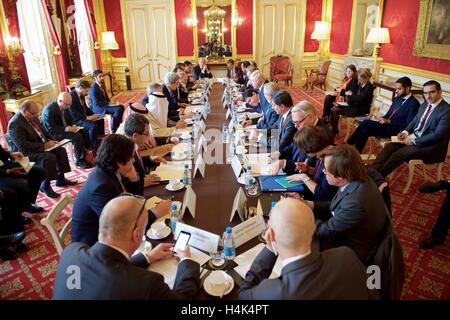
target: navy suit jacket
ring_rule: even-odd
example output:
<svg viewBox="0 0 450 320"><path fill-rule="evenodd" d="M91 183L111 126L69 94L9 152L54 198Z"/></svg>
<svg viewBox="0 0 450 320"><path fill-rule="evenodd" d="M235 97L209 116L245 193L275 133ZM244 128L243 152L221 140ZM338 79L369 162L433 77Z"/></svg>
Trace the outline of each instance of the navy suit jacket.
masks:
<svg viewBox="0 0 450 320"><path fill-rule="evenodd" d="M106 97L105 95L96 81L90 88L89 96L90 94L91 104L92 110L97 114L105 114L110 100L106 92Z"/></svg>
<svg viewBox="0 0 450 320"><path fill-rule="evenodd" d="M379 244L381 236L384 230L385 222L388 216L388 211L382 196L373 180L370 177L366 182L353 181L349 183L343 192L338 191L331 202L323 201L314 201L314 214L317 220L316 236L321 242L321 250L327 249L332 247L345 246L351 247L364 264L368 263L374 250Z"/></svg>
<svg viewBox="0 0 450 320"><path fill-rule="evenodd" d="M372 83L368 82L363 88L358 87L354 93L350 96L346 97L349 107L356 108L357 115L362 115L370 113L371 103L372 105L374 87L373 87Z"/></svg>
<svg viewBox="0 0 450 320"><path fill-rule="evenodd" d="M82 125L85 120L86 122L86 117L94 114L92 110L88 107L85 101L85 96L80 98L84 100L86 107L87 108L84 108L80 101L80 99L75 89L70 92L70 94L72 97L72 103L69 109L73 119L77 125Z"/></svg>
<svg viewBox="0 0 450 320"><path fill-rule="evenodd" d="M297 131L293 122L292 121L292 114L290 110L283 124L283 128L280 128L282 117L281 118L280 116L277 124L278 130L278 137L279 149L280 153L287 151L288 151L289 147L293 140L294 135Z"/></svg>
<svg viewBox="0 0 450 320"><path fill-rule="evenodd" d="M279 116L273 109L271 103L265 98L264 93L264 85L269 82L266 79L266 81L263 86L259 89L259 94L260 104L261 110L264 115L264 120L260 122L257 123L257 128L260 129L264 129L277 128L277 127Z"/></svg>
<svg viewBox="0 0 450 320"><path fill-rule="evenodd" d="M239 299L244 300L305 300L328 299L332 300L341 299L380 299L376 289L370 290L366 287L367 277L366 270L352 250L346 247L341 247L320 252L313 252L302 258L289 263L282 268L280 276L273 279L268 279L278 258L265 246L255 259L239 289Z"/></svg>
<svg viewBox="0 0 450 320"><path fill-rule="evenodd" d="M161 274L146 270L149 265L143 254L136 254L129 260L119 251L105 244L98 242L91 247L81 243L70 243L63 251L58 266L55 279L53 299L64 300L125 300L162 299L166 300L179 299L193 299L199 290L199 264L191 259L186 259L180 262L178 266L173 291L169 288ZM67 285L68 278L71 274L67 272L68 268L74 265L79 267L81 278L81 289L69 289Z"/></svg>
<svg viewBox="0 0 450 320"><path fill-rule="evenodd" d="M450 106L446 101L442 100L440 104L435 107L436 108L429 117L422 131L422 136L415 139L415 145L419 148L427 150L426 155L423 160L427 163L435 163L444 161L446 157L450 134ZM428 104L423 103L413 120L408 125L405 130L411 134L418 126Z"/></svg>
<svg viewBox="0 0 450 320"><path fill-rule="evenodd" d="M401 97L394 98L391 106L387 113L382 117L391 121L386 125L391 128L395 129L399 132L403 130L412 120L416 114L419 108L420 104L418 100L412 95L406 100Z"/></svg>
<svg viewBox="0 0 450 320"><path fill-rule="evenodd" d="M99 218L104 206L112 199L118 196L124 191L122 186L115 173L98 167L96 167L89 175L79 192L74 203L72 217L72 242L81 242L91 246L98 240L99 222ZM139 194L140 185L140 181L132 182L122 179L123 186L125 187L126 191L135 194ZM153 215L151 213L149 220ZM155 220L153 216L153 221Z"/></svg>
<svg viewBox="0 0 450 320"><path fill-rule="evenodd" d="M207 69L205 73L202 73L201 69L199 65L195 65L197 66L193 67L192 74L195 79L195 80L199 80L203 78L213 78L213 76L211 72L210 72L208 68Z"/></svg>
<svg viewBox="0 0 450 320"><path fill-rule="evenodd" d="M164 84L162 86L162 91L163 93L166 97L169 103L168 109L169 109L168 113L168 117L172 119L172 120L177 121L179 120L179 114L177 110L179 109L178 102L176 94L172 91ZM177 120L173 120L175 119L177 119Z"/></svg>
<svg viewBox="0 0 450 320"><path fill-rule="evenodd" d="M43 111L41 120L43 125L50 134L59 139L64 135L65 131L65 127L63 123L62 116L60 109L56 101L53 101L46 106ZM64 116L67 126L74 125L74 121L71 115L69 110L64 111Z"/></svg>
<svg viewBox="0 0 450 320"><path fill-rule="evenodd" d="M319 165L317 162L318 168L312 178L317 184L312 196L312 201L331 201L335 195L338 189L338 187L330 185L327 180L324 171L323 173L324 165L324 161L321 161Z"/></svg>

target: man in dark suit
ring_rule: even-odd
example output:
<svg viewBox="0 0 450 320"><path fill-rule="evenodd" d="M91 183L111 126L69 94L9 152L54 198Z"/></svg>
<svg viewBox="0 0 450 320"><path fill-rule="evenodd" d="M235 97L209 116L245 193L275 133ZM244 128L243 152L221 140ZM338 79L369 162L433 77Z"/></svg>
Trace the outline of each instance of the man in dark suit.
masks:
<svg viewBox="0 0 450 320"><path fill-rule="evenodd" d="M192 73L195 80L199 80L205 78L213 78L213 76L211 72L210 72L206 63L206 59L202 57L203 58L199 58L198 63L193 69Z"/></svg>
<svg viewBox="0 0 450 320"><path fill-rule="evenodd" d="M187 245L183 251L177 251L176 256L180 259L174 284L173 290L165 283L162 275L148 270L148 266L157 261L173 257L170 243L162 243L151 250L131 256L141 244L149 220L145 212L145 199L139 199L131 195L118 197L108 202L101 213L98 236L99 241L91 247L81 243L72 243L63 250L56 273L53 299L95 300L100 299L104 300L179 299L192 299L197 293L199 289L199 264L190 258L190 251ZM78 267L78 279L74 280L76 276L73 272L74 265Z"/></svg>
<svg viewBox="0 0 450 320"><path fill-rule="evenodd" d="M380 238L383 233L388 211L376 184L368 175L357 150L352 146L344 144L335 147L324 154L324 173L329 184L340 188L332 201L320 201L308 202L317 220L316 237L321 241L321 250L342 246L348 246L353 250L364 264L370 263L373 254L379 245Z"/></svg>
<svg viewBox="0 0 450 320"><path fill-rule="evenodd" d="M56 179L56 186L61 187L78 183L78 181L70 181L64 177L64 173L72 171L71 170L65 149L60 147L48 152L44 151L54 146L58 143L41 124L37 117L39 113L39 106L34 102L30 100L25 100L21 106L20 111L13 116L9 123L8 128L9 136L11 140L11 148L15 151L20 151L38 166L46 168L46 179L41 183L40 191L44 192L48 197L55 198L61 196L53 190L49 182Z"/></svg>
<svg viewBox="0 0 450 320"><path fill-rule="evenodd" d="M266 246L257 256L240 287L239 292L239 299L248 300L265 300L342 299L379 299L378 292L367 288L367 276L365 268L352 250L346 247L340 247L321 252L311 252L311 244L315 228L314 217L310 208L303 202L293 199L285 199L280 201L272 208L269 227L265 234ZM278 256L281 260L282 267L280 277L269 279Z"/></svg>
<svg viewBox="0 0 450 320"><path fill-rule="evenodd" d="M271 174L276 175L281 168L288 176L298 172L304 166L303 162L307 160L307 155L300 151L293 141L292 141L288 147L282 152L275 152L270 155L274 159L282 159L272 162ZM331 145L333 143L333 139L331 131L326 123L317 116L314 106L310 102L303 100L294 106L291 111L292 115L292 121L297 131L302 130L306 125L318 126L323 130ZM309 157L308 161L308 165L314 168L315 164Z"/></svg>
<svg viewBox="0 0 450 320"><path fill-rule="evenodd" d="M278 124L279 116L272 107L271 101L266 100L265 89L266 85L268 85L268 82L263 74L259 70L255 70L251 75L249 79L251 86L259 92L259 98L261 110L264 115L263 117L255 121L258 129L276 129ZM277 90L271 90L273 95Z"/></svg>
<svg viewBox="0 0 450 320"><path fill-rule="evenodd" d="M110 104L110 100L107 93L105 89L104 78L103 72L100 70L94 70L93 75L95 82L91 87L89 93L91 101L91 106L94 113L99 114L113 114L112 133L115 133L121 123L124 110L124 106L119 104Z"/></svg>
<svg viewBox="0 0 450 320"><path fill-rule="evenodd" d="M22 160L24 156L21 152L7 152L0 144L0 187L6 187L14 190L25 200L15 205L22 211L30 213L38 213L43 211L43 208L36 205L35 203L41 182L46 178L46 172L44 168L34 165L27 173L24 169L18 162Z"/></svg>
<svg viewBox="0 0 450 320"><path fill-rule="evenodd" d="M448 103L443 100L441 87L438 82L432 80L425 83L423 93L427 103L423 104L414 118L403 131L398 134L399 143L390 143L379 154L373 164L373 167L385 177L398 167L401 163L406 162L412 159L419 159L424 161L424 163L437 163L445 161L447 152L450 134L450 108Z"/></svg>
<svg viewBox="0 0 450 320"><path fill-rule="evenodd" d="M69 111L69 109L72 103L72 98L70 94L66 92L62 92L58 96L57 100L50 102L44 109L42 115L42 122L44 126L52 136L59 140L67 139L71 140L75 150L76 166L86 169L93 167L85 161L85 149L90 149L90 144L88 132L83 128L81 129L75 125L72 117Z"/></svg>
<svg viewBox="0 0 450 320"><path fill-rule="evenodd" d="M81 242L91 246L97 241L99 226L99 218L105 205L112 199L124 192L142 195L142 189L140 178L133 165L134 160L135 144L128 138L122 135L112 134L106 137L102 142L98 150L96 158L96 167L89 175L79 192L74 203L72 217L72 236L71 238L73 242ZM169 213L171 201L162 201L150 214L149 212L149 219L151 223L158 217L165 215Z"/></svg>
<svg viewBox="0 0 450 320"><path fill-rule="evenodd" d="M388 138L401 132L411 121L417 113L420 103L411 93L412 81L407 77L401 77L396 82L396 92L397 96L394 99L390 108L384 116L362 121L347 142L349 144L354 145L359 152L362 152L370 136L375 136Z"/></svg>
<svg viewBox="0 0 450 320"><path fill-rule="evenodd" d="M88 81L84 80L80 80L75 84L75 88L70 92L72 99L72 103L69 110L72 117L76 125L83 127L87 130L89 134L90 142L91 147L96 148L98 147L98 141L97 139L99 135L104 136L104 121L101 114L95 114L87 105L85 98L89 93L90 85Z"/></svg>
<svg viewBox="0 0 450 320"><path fill-rule="evenodd" d="M272 98L272 106L274 111L278 114L279 118L277 126L278 145L278 149L280 153L287 151L290 145L297 130L292 120L292 113L291 111L293 104L292 98L288 91L281 90L281 91L276 92Z"/></svg>
<svg viewBox="0 0 450 320"><path fill-rule="evenodd" d="M144 115L137 113L132 113L126 120L124 124L124 134L135 143L134 161L133 165L140 178L140 185L141 191L137 194L143 194L144 188L154 185L159 184L160 179L157 175L149 174L149 170L145 164L145 160L141 155L140 146L144 145L149 135L149 120ZM163 158L159 156L152 156L146 159L153 165L157 165L160 163L166 163L167 161Z"/></svg>
<svg viewBox="0 0 450 320"><path fill-rule="evenodd" d="M227 78L228 78L235 80L238 84L240 80L242 83L242 71L240 67L236 65L235 61L233 59L229 59L227 62Z"/></svg>

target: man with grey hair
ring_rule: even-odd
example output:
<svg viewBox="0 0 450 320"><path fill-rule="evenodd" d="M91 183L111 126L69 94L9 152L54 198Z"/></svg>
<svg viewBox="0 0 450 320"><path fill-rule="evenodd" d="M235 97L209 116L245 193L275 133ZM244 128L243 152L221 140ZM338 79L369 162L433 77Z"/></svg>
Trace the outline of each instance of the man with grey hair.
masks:
<svg viewBox="0 0 450 320"><path fill-rule="evenodd" d="M192 71L192 74L196 81L204 78L213 78L213 76L211 72L210 72L206 63L206 59L202 57L198 59L198 65L195 66Z"/></svg>
<svg viewBox="0 0 450 320"><path fill-rule="evenodd" d="M276 129L278 124L279 115L273 110L272 106L271 101L268 101L264 93L265 87L268 82L263 74L258 70L253 72L250 76L249 81L253 88L259 91L260 98L260 102L261 110L264 116L261 120L257 122L257 129ZM267 90L269 91L273 88L271 84Z"/></svg>
<svg viewBox="0 0 450 320"><path fill-rule="evenodd" d="M172 244L163 242L151 250L133 255L142 242L148 220L145 208L146 200L132 195L126 194L110 200L105 206L100 216L98 241L91 247L81 243L71 243L63 250L56 273L53 299L80 300L131 300L156 299L160 300L177 299L192 299L197 293L199 289L199 264L190 258L190 251L187 245L183 251L177 251L175 255L180 260L174 284L173 290L165 283L162 275L151 271L146 270L151 263L173 257Z"/></svg>
<svg viewBox="0 0 450 320"><path fill-rule="evenodd" d="M162 92L166 97L169 103L169 107L168 118L173 121L180 121L180 114L178 110L186 106L178 102L177 95L177 90L179 83L180 78L178 74L174 72L170 72L165 75L164 79L164 83L162 87Z"/></svg>
<svg viewBox="0 0 450 320"><path fill-rule="evenodd" d="M282 169L289 175L294 174L307 167L304 162L307 160L307 155L300 151L293 141L283 152L273 152L270 156L274 159L281 159L272 162L271 174L274 175L278 174L279 170ZM332 133L325 122L317 116L314 106L308 100L303 100L296 104L292 109L292 121L298 131L305 127L307 125L317 126L323 129L331 144L333 143ZM316 164L309 161L307 165L314 167Z"/></svg>
<svg viewBox="0 0 450 320"><path fill-rule="evenodd" d="M261 251L254 261L239 289L239 299L246 300L268 300L333 299L379 299L378 293L374 290L369 290L366 283L367 279L366 270L354 252L349 247L340 247L321 252L312 252L311 243L316 229L313 212L305 203L291 198L280 200L272 210L268 228L265 234L266 247ZM279 278L268 279L277 260L277 256L281 259L282 269Z"/></svg>

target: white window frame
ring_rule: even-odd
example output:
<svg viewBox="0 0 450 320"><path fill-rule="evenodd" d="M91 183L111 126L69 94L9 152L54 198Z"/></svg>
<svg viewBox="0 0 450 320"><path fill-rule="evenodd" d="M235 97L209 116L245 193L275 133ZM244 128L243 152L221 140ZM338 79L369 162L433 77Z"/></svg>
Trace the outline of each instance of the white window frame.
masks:
<svg viewBox="0 0 450 320"><path fill-rule="evenodd" d="M53 82L48 53L49 52L44 32L44 27L46 23L40 6L38 0L18 0L17 5L18 17L22 43L24 48L24 58L30 83L31 89L34 90L52 83Z"/></svg>
<svg viewBox="0 0 450 320"><path fill-rule="evenodd" d="M95 70L95 66L93 42L88 19L84 2L84 0L74 0L75 5L76 9L74 14L77 34L78 47L80 58L81 66L83 74L91 73ZM69 24L69 28L71 27Z"/></svg>

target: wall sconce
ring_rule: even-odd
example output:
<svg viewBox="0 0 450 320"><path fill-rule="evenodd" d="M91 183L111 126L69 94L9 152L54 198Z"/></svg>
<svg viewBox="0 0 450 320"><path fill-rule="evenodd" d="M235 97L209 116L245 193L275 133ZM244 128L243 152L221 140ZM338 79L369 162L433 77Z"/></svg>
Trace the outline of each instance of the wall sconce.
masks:
<svg viewBox="0 0 450 320"><path fill-rule="evenodd" d="M15 98L24 96L29 95L28 89L23 85L20 72L20 68L16 60L16 56L20 55L24 53L22 42L18 37L13 37L7 36L4 40L5 45L9 64L8 68L9 68L11 75L11 79L12 85L10 89L11 95Z"/></svg>
<svg viewBox="0 0 450 320"><path fill-rule="evenodd" d="M197 26L198 21L196 17L190 17L186 19L186 25L189 27L193 27Z"/></svg>
<svg viewBox="0 0 450 320"><path fill-rule="evenodd" d="M17 37L13 37L7 36L4 41L5 43L6 49L8 53L14 56L20 54L21 54L24 52L21 40Z"/></svg>
<svg viewBox="0 0 450 320"><path fill-rule="evenodd" d="M244 20L243 18L239 16L238 9L237 5L236 4L235 10L235 14L232 18L232 25L236 27L240 26L242 25Z"/></svg>
<svg viewBox="0 0 450 320"><path fill-rule="evenodd" d="M390 43L390 37L388 28L381 28L375 27L370 30L366 40L366 43L371 43L375 44L374 49L373 57L378 57L380 49L380 44L383 43Z"/></svg>

